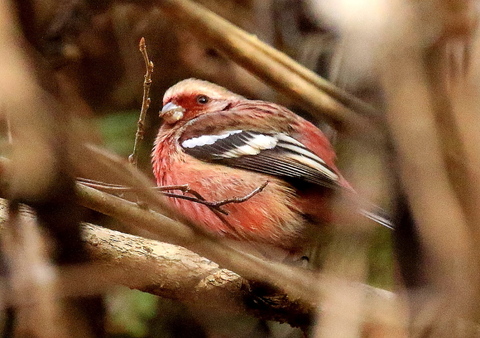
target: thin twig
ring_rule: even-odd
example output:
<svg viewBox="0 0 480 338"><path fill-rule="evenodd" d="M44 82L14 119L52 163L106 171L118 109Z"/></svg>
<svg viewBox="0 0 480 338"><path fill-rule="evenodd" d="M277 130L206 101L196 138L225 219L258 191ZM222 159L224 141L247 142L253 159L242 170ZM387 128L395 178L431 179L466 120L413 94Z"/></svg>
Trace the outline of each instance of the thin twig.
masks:
<svg viewBox="0 0 480 338"><path fill-rule="evenodd" d="M216 202L214 205L219 207L227 204L236 203L242 203L259 193L267 186L269 182L265 181L262 185L256 188L251 192L243 197L236 197L228 199L222 200L224 201Z"/></svg>
<svg viewBox="0 0 480 338"><path fill-rule="evenodd" d="M222 209L220 207L229 204L234 204L243 203L262 191L268 185L268 180L260 186L256 188L252 191L246 195L242 197L236 197L225 199L221 201L216 202L212 202L205 200L202 196L195 192L195 197L191 197L183 195L176 194L164 192L163 193L165 196L170 197L179 198L195 202L201 204L205 205L215 210L220 212L225 215L228 215L228 212ZM188 192L193 194L194 190L189 189ZM175 188L170 190L176 190Z"/></svg>
<svg viewBox="0 0 480 338"><path fill-rule="evenodd" d="M196 197L187 196L173 193L163 192L165 196L173 198L177 198L186 200L201 204L209 207L214 210L219 212L225 215L228 215L228 212L220 208L220 207L216 205L215 206L216 202L210 202L203 199L200 199Z"/></svg>
<svg viewBox="0 0 480 338"><path fill-rule="evenodd" d="M130 192L134 190L134 189L123 185L115 184L108 183L95 180L86 178L82 178L78 177L77 181L86 185L90 187L98 189L103 191L110 190L114 191L118 190L121 192Z"/></svg>
<svg viewBox="0 0 480 338"><path fill-rule="evenodd" d="M214 202L206 200L201 194L190 188L188 184L182 185L172 185L168 186L152 187L152 189L159 190L167 197L183 199L204 205L227 216L228 212L222 209L221 206L233 203L235 204L244 202L261 192L267 186L269 182L267 181L246 195L241 197L235 197ZM107 183L85 178L78 178L77 180L87 186L104 191L127 192L135 192L141 190L121 185ZM192 194L194 197L165 192L169 190L179 190L183 192Z"/></svg>
<svg viewBox="0 0 480 338"><path fill-rule="evenodd" d="M154 67L153 62L149 59L146 47L145 39L142 37L139 44L139 49L143 56L145 62L146 70L145 77L144 75L143 94L142 105L138 122L137 123L137 129L133 151L133 152L129 157L129 162L136 166L138 161L138 154L141 142L144 138L144 131L146 115L150 105L151 100L149 96L152 82L152 75Z"/></svg>
<svg viewBox="0 0 480 338"><path fill-rule="evenodd" d="M92 179L82 177L78 177L77 181L86 185L90 187L105 191L133 192L140 190L137 188L129 187L129 186L118 184L108 183ZM190 188L188 184L178 185L156 186L152 186L151 189L156 190L162 191L173 190L180 190L186 193L191 193L196 196L198 195L200 199L204 199L199 194Z"/></svg>
<svg viewBox="0 0 480 338"><path fill-rule="evenodd" d="M220 208L217 204L224 202L209 202L202 196L197 192L193 190L187 185L176 185L156 187L152 187L149 189L161 191L163 195L174 198L178 198L202 204L207 206L225 215L228 215L228 212ZM130 192L134 193L142 190L138 188L129 187L124 185L114 184L107 183L85 178L78 178L77 181L89 187L97 189L106 192L111 191L109 192L122 193ZM177 194L165 192L169 190L179 190L185 193L191 193L194 197Z"/></svg>

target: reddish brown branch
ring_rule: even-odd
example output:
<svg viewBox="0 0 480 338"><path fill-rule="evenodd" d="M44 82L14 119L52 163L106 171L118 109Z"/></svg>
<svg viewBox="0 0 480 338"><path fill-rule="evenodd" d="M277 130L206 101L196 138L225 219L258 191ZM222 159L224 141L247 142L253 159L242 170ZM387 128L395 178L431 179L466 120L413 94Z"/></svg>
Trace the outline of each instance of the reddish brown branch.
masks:
<svg viewBox="0 0 480 338"><path fill-rule="evenodd" d="M190 189L187 184L186 193L192 193L195 197L191 197L183 195L176 194L164 192L163 193L165 196L184 199L205 205L228 216L228 212L222 209L221 210L221 206L234 203L234 204L243 203L264 190L268 183L268 180L260 186L256 188L252 191L246 195L242 197L235 197L222 200L217 202L213 202L205 200L202 196L195 191ZM167 190L182 190L177 188L169 189L166 187L160 187ZM183 186L177 186L181 188L185 186Z"/></svg>

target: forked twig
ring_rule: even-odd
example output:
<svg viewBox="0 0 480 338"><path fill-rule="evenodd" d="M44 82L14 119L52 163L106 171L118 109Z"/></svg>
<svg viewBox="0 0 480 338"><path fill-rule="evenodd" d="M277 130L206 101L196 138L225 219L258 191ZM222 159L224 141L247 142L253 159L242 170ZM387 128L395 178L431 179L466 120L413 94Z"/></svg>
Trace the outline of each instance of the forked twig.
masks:
<svg viewBox="0 0 480 338"><path fill-rule="evenodd" d="M145 62L146 70L145 77L144 75L143 94L142 105L138 122L133 151L129 158L129 162L135 166L137 166L138 160L138 154L141 142L144 137L144 131L146 115L150 105L151 100L149 96L152 82L152 75L154 67L153 62L149 59L146 47L145 39L142 37L139 44L139 49L143 56Z"/></svg>
<svg viewBox="0 0 480 338"><path fill-rule="evenodd" d="M180 198L202 204L207 206L222 213L223 214L228 215L228 212L220 208L225 205L230 204L242 203L246 201L262 191L266 187L269 182L265 181L262 185L256 188L246 195L242 197L236 197L225 199L221 201L213 202L205 200L202 196L193 190L190 190L187 186L188 192L196 196L194 197L164 192L162 193L168 197ZM173 190L178 190L176 189L170 189Z"/></svg>
<svg viewBox="0 0 480 338"><path fill-rule="evenodd" d="M236 203L242 203L246 201L262 191L268 185L269 181L265 181L262 185L256 188L251 192L248 194L242 197L235 197L227 199L214 203L214 205L219 207L227 204Z"/></svg>
<svg viewBox="0 0 480 338"><path fill-rule="evenodd" d="M225 215L229 213L221 208L221 207L228 204L236 203L242 203L246 201L262 191L270 183L266 180L262 185L256 188L246 195L241 197L234 197L214 202L206 200L203 196L196 191L190 188L188 184L182 185L176 185L156 187L152 187L152 189L160 190L166 197L179 198L201 204L206 206ZM126 192L134 192L139 190L137 189L121 185L107 183L85 178L77 178L77 180L87 186L105 191ZM189 196L167 192L165 192L171 190L179 190L185 194L188 193L194 196Z"/></svg>

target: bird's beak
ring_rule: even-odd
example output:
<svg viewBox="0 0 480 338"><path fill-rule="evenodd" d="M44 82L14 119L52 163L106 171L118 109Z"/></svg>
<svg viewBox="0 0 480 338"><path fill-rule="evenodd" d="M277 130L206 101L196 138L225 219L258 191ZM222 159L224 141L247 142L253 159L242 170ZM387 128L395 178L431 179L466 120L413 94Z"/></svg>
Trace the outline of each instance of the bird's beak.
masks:
<svg viewBox="0 0 480 338"><path fill-rule="evenodd" d="M172 124L178 121L183 118L185 110L184 108L175 104L171 102L165 104L159 114L162 119L167 123Z"/></svg>

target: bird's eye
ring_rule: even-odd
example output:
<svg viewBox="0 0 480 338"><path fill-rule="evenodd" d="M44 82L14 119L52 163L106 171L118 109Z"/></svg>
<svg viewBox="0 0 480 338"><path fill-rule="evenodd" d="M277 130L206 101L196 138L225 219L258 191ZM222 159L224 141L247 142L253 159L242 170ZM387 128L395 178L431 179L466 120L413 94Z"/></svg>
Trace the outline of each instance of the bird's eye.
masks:
<svg viewBox="0 0 480 338"><path fill-rule="evenodd" d="M208 96L204 95L198 95L196 98L197 103L201 104L205 104L209 102L210 100L210 98Z"/></svg>

